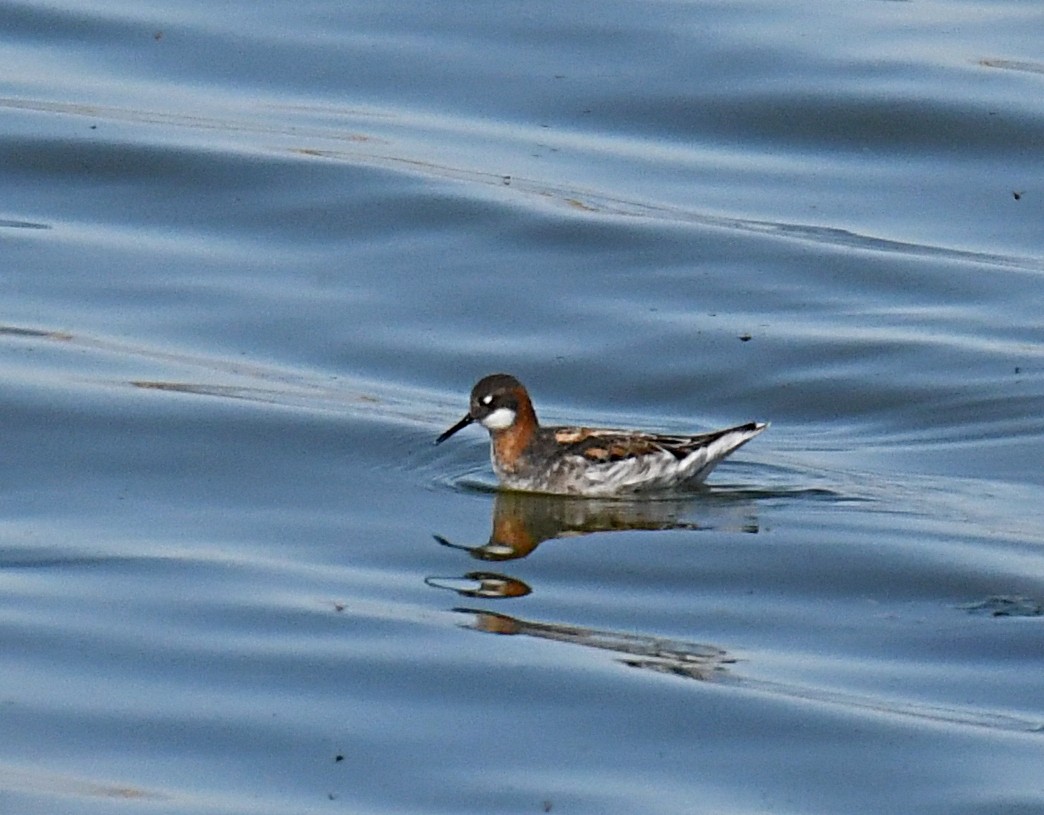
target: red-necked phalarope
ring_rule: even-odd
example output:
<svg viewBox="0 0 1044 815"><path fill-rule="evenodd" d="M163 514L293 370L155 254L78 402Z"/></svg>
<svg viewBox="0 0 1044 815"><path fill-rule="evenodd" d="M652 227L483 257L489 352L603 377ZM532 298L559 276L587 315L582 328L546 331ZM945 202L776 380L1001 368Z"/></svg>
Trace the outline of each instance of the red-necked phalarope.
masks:
<svg viewBox="0 0 1044 815"><path fill-rule="evenodd" d="M530 398L524 386L511 375L494 374L481 379L471 391L469 413L435 440L439 444L472 422L479 421L490 433L492 466L502 485L512 490L600 497L669 489L685 484L699 484L721 460L764 430L769 425L755 422L692 436L663 435L627 430L540 426Z"/></svg>

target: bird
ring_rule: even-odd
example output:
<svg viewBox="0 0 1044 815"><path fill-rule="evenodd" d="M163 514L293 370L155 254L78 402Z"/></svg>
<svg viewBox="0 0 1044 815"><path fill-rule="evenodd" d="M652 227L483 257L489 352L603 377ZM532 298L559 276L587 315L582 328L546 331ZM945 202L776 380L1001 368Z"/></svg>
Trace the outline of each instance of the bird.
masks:
<svg viewBox="0 0 1044 815"><path fill-rule="evenodd" d="M436 446L476 421L490 433L492 467L501 485L508 490L591 497L632 496L643 493L668 492L701 483L720 461L769 427L767 422L753 422L693 435L673 435L631 430L570 426L541 426L526 387L512 375L497 372L480 379L471 390L468 413L435 439Z"/></svg>

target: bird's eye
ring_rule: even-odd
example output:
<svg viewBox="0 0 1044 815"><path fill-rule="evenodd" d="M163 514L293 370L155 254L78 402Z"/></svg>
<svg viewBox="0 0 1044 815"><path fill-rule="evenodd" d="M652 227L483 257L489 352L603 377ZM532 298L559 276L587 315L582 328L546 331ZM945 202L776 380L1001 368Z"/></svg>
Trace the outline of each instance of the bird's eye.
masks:
<svg viewBox="0 0 1044 815"><path fill-rule="evenodd" d="M490 405L493 400L492 394L488 394L483 396L481 400L482 404L486 405Z"/></svg>

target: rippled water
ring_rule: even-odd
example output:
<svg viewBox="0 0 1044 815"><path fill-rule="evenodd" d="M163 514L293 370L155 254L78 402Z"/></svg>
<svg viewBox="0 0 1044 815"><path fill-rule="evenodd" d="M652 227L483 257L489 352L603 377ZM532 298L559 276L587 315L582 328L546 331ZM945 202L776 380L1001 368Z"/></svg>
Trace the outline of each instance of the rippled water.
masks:
<svg viewBox="0 0 1044 815"><path fill-rule="evenodd" d="M201 4L182 0L138 7L116 2L0 3L0 179L0 438L0 812L134 812L989 813L1044 813L1044 79L1038 2L696 3ZM690 495L655 501L585 501L496 493L483 432L471 429L436 449L431 441L462 414L474 380L501 369L526 381L544 420L685 431L759 419L773 424Z"/></svg>

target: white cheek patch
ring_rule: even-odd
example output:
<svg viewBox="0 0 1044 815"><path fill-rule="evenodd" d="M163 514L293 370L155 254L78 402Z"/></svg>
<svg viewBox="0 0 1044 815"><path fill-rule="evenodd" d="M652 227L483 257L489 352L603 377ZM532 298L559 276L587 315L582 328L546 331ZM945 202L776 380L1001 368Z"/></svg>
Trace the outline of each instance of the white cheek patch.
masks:
<svg viewBox="0 0 1044 815"><path fill-rule="evenodd" d="M510 408L502 407L493 411L487 416L480 420L482 425L489 430L503 430L509 427L515 422L516 412Z"/></svg>

